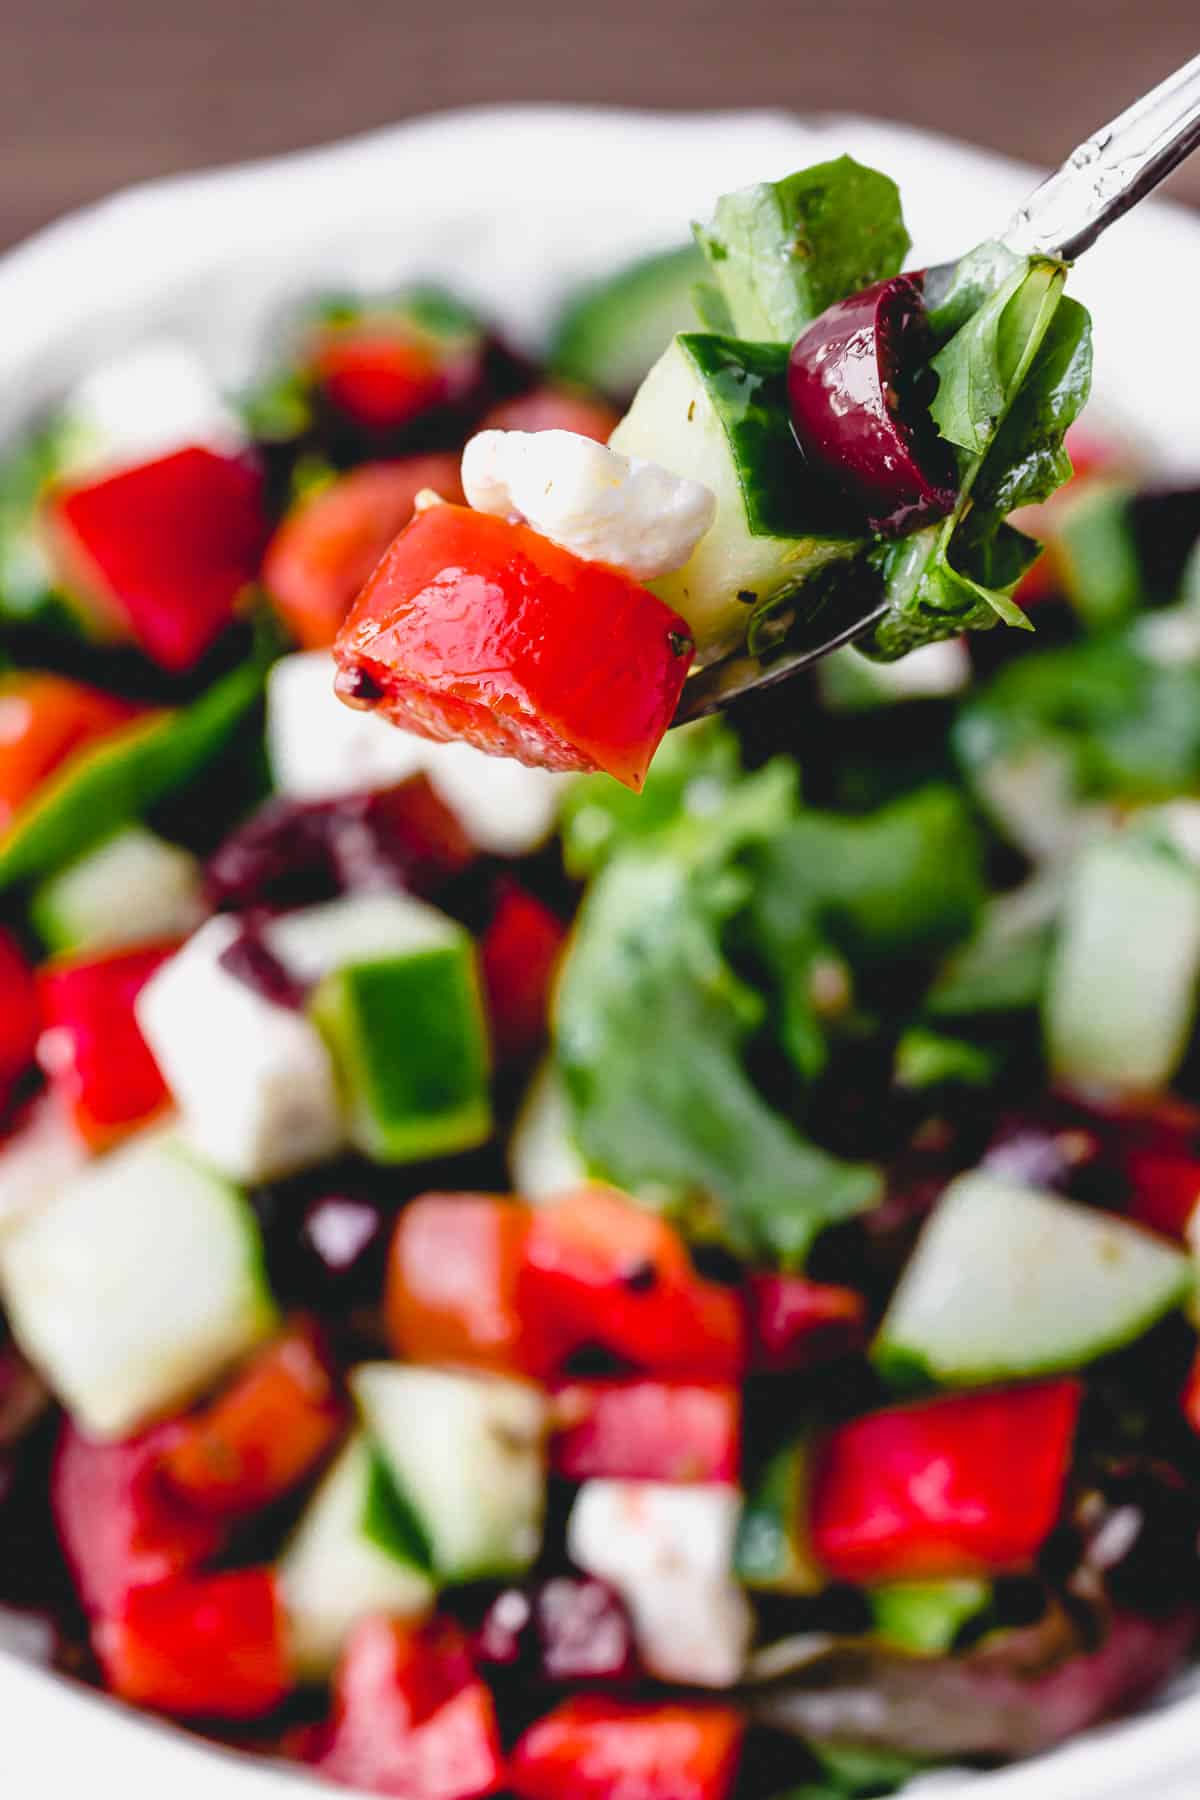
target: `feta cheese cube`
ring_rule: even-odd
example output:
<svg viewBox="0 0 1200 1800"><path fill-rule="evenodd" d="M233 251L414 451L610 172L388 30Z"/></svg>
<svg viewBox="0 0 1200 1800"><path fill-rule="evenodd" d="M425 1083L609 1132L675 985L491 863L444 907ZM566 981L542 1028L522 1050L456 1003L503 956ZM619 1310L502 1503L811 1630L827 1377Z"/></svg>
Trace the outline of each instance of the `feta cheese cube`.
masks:
<svg viewBox="0 0 1200 1800"><path fill-rule="evenodd" d="M162 457L188 446L206 447L231 456L246 448L249 440L239 418L225 401L199 358L182 343L168 339L146 341L95 367L73 387L63 407L65 467L59 473L73 480L98 476Z"/></svg>
<svg viewBox="0 0 1200 1800"><path fill-rule="evenodd" d="M614 1586L630 1611L640 1655L649 1672L663 1680L714 1688L729 1687L741 1679L754 1626L747 1596L732 1575L734 1545L742 1501L736 1488L717 1484L675 1485L653 1482L594 1480L583 1483L568 1521L568 1553L579 1567Z"/></svg>
<svg viewBox="0 0 1200 1800"><path fill-rule="evenodd" d="M673 474L656 463L622 453L578 434L561 430L534 432L487 430L470 439L462 458L462 481L467 498L476 509L501 516L518 514L535 530L580 557L618 567L640 581L654 580L683 566L716 517L716 497L705 484Z"/></svg>
<svg viewBox="0 0 1200 1800"><path fill-rule="evenodd" d="M333 1155L344 1144L344 1124L331 1057L314 1025L302 1014L271 1003L221 965L221 957L242 929L237 920L223 916L210 919L149 981L136 1000L137 1020L181 1112L180 1134L209 1162L237 1180L261 1181L303 1168Z"/></svg>
<svg viewBox="0 0 1200 1800"><path fill-rule="evenodd" d="M554 827L565 786L572 778L489 756L466 744L433 742L394 727L373 714L346 707L333 692L334 661L326 651L291 654L275 664L267 688L267 740L273 775L279 791L299 800L317 800L394 784L422 771L481 850L504 855L521 855L543 843Z"/></svg>

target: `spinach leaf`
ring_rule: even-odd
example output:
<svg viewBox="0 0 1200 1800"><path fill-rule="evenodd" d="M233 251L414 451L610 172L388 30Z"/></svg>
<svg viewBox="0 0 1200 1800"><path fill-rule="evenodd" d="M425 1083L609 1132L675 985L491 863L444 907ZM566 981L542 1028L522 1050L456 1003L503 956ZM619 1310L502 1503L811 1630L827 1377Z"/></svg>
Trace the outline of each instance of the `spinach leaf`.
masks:
<svg viewBox="0 0 1200 1800"><path fill-rule="evenodd" d="M748 1046L767 1021L768 1000L738 976L726 952L726 936L753 899L753 875L741 862L749 849L769 841L795 808L794 779L786 765L771 765L743 782L717 816L702 823L689 819L612 859L586 897L557 993L557 1059L575 1118L575 1139L590 1168L618 1184L688 1212L697 1229L711 1232L740 1254L798 1264L820 1228L871 1205L880 1196L880 1175L869 1167L845 1164L807 1140L755 1087L746 1062Z"/></svg>
<svg viewBox="0 0 1200 1800"><path fill-rule="evenodd" d="M1138 643L1135 630L1071 645L1012 662L966 703L952 731L952 746L969 782L977 785L1004 760L1040 748L1056 750L1065 760L1077 798L1151 799L1193 790L1200 781L1200 662L1181 658L1162 665L1144 653Z"/></svg>
<svg viewBox="0 0 1200 1800"><path fill-rule="evenodd" d="M1062 292L1066 269L1052 262L1036 261L1020 268L979 308L931 361L939 383L930 411L942 436L973 459L980 458L991 444L1047 332ZM964 475L972 468L969 460L959 466Z"/></svg>
<svg viewBox="0 0 1200 1800"><path fill-rule="evenodd" d="M981 914L985 896L980 839L964 798L950 786L931 785L862 817L804 811L746 859L756 874L753 904L756 932L768 943L781 942L788 922L807 912L817 921L821 937L859 969L898 960L936 957L970 935Z"/></svg>
<svg viewBox="0 0 1200 1800"><path fill-rule="evenodd" d="M721 720L713 718L667 733L655 755L642 792L637 795L605 775L585 776L571 785L564 802L561 824L565 862L569 873L577 878L594 876L616 852L658 832L684 814L711 815L741 776L740 750L735 735Z"/></svg>
<svg viewBox="0 0 1200 1800"><path fill-rule="evenodd" d="M710 226L694 228L738 336L791 344L802 329L831 304L897 272L910 246L896 186L889 178L845 156L798 172L778 182L757 184L720 198Z"/></svg>
<svg viewBox="0 0 1200 1800"><path fill-rule="evenodd" d="M873 558L890 611L865 646L867 653L890 659L933 639L1003 623L1030 630L1030 622L1010 596L1039 551L1036 542L1004 522L1008 512L1046 497L1070 475L1070 464L1062 439L1086 401L1091 377L1090 319L1084 307L1061 296L1062 270L1044 262L1013 272L949 340L934 359L940 385L932 407L937 424L956 447L960 472L959 502L949 520L879 549Z"/></svg>

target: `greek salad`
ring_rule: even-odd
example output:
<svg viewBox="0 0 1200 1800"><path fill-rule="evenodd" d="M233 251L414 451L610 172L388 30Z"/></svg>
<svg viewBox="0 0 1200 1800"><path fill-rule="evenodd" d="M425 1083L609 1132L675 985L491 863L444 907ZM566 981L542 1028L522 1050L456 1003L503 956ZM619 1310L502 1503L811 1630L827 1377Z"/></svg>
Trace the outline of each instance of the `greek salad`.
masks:
<svg viewBox="0 0 1200 1800"><path fill-rule="evenodd" d="M96 366L5 455L0 486L0 1645L179 1725L366 1795L432 1800L867 1800L941 1764L983 1766L1031 1755L1150 1698L1187 1665L1200 1623L1200 489L1162 488L1119 434L1075 423L1089 386L1089 323L1054 265L975 250L935 286L901 270L908 245L893 184L846 159L722 199L697 238L573 296L536 364L440 288L321 297L281 324L251 391L228 397L183 343L146 341ZM738 642L767 643L867 580L888 603L873 640L725 716L666 734L688 671Z"/></svg>

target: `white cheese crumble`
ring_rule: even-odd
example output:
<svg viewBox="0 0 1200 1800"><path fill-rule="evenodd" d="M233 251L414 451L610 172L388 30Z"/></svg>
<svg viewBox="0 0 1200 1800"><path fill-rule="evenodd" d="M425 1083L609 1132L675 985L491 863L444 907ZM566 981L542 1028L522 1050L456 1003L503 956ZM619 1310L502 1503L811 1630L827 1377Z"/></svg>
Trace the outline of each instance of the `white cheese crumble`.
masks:
<svg viewBox="0 0 1200 1800"><path fill-rule="evenodd" d="M221 957L242 930L238 920L220 915L208 921L147 983L134 1002L138 1023L179 1108L181 1136L215 1168L240 1181L262 1181L303 1168L334 1154L344 1143L344 1127L332 1060L315 1026L304 1015L270 1002L221 965Z"/></svg>
<svg viewBox="0 0 1200 1800"><path fill-rule="evenodd" d="M582 558L615 566L641 581L649 581L682 567L715 519L716 497L705 484L675 475L654 462L626 455L581 435L561 430L534 432L487 430L470 439L462 458L462 485L472 507L501 517L516 514L544 536Z"/></svg>
<svg viewBox="0 0 1200 1800"><path fill-rule="evenodd" d="M568 1521L568 1551L576 1565L612 1585L620 1594L632 1617L639 1653L648 1672L663 1680L718 1689L734 1685L742 1676L751 1641L752 1619L748 1598L733 1576L734 1541L742 1508L738 1489L720 1484L677 1485L639 1481L591 1480L582 1485Z"/></svg>

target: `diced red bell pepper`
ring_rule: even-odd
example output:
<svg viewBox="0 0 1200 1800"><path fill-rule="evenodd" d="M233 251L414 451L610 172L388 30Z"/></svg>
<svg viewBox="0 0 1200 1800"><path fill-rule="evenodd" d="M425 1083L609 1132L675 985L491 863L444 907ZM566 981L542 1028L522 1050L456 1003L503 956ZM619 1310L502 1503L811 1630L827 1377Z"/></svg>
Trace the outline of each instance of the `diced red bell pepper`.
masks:
<svg viewBox="0 0 1200 1800"><path fill-rule="evenodd" d="M529 1728L519 1740L510 1759L509 1785L519 1800L724 1800L734 1784L744 1730L743 1719L733 1707L693 1703L640 1703L582 1696L567 1701Z"/></svg>
<svg viewBox="0 0 1200 1800"><path fill-rule="evenodd" d="M329 1778L367 1793L396 1796L401 1800L477 1800L504 1787L504 1765L491 1693L475 1673L465 1640L455 1626L440 1621L418 1630L378 1617L355 1628L336 1675L332 1721L318 1736L306 1759Z"/></svg>
<svg viewBox="0 0 1200 1800"><path fill-rule="evenodd" d="M442 453L364 465L302 500L285 518L268 545L262 571L262 583L286 625L306 650L331 647L357 594L394 537L411 520L416 496L422 489L433 489L449 502L463 499L457 455Z"/></svg>
<svg viewBox="0 0 1200 1800"><path fill-rule="evenodd" d="M481 422L481 429L519 430L533 432L555 429L568 431L606 444L619 420L619 415L600 398L584 390L547 384L505 401L493 408Z"/></svg>
<svg viewBox="0 0 1200 1800"><path fill-rule="evenodd" d="M536 1350L537 1319L523 1312L519 1302L519 1283L531 1219L530 1209L516 1201L485 1195L428 1194L411 1202L401 1212L391 1243L385 1303L390 1342L396 1356L417 1362L459 1364L505 1372L538 1372L543 1361Z"/></svg>
<svg viewBox="0 0 1200 1800"><path fill-rule="evenodd" d="M558 1428L550 1450L553 1469L568 1480L583 1481L594 1477L674 1483L736 1483L740 1470L741 1394L737 1386L644 1380L606 1380L563 1383L554 1392L554 1417Z"/></svg>
<svg viewBox="0 0 1200 1800"><path fill-rule="evenodd" d="M430 411L462 403L479 386L483 371L483 342L476 334L441 337L421 331L399 316L380 314L326 327L312 337L307 363L329 402L355 424L374 434L395 432Z"/></svg>
<svg viewBox="0 0 1200 1800"><path fill-rule="evenodd" d="M127 726L146 710L100 691L61 676L39 673L15 673L0 680L0 831L4 831L50 775L82 748Z"/></svg>
<svg viewBox="0 0 1200 1800"><path fill-rule="evenodd" d="M56 960L38 972L44 1031L39 1043L39 1057L56 1091L61 1093L82 1138L92 1149L101 1150L149 1121L170 1104L170 1093L137 1023L133 1002L156 969L178 949L178 943L158 943L91 957Z"/></svg>
<svg viewBox="0 0 1200 1800"><path fill-rule="evenodd" d="M761 1372L782 1373L808 1368L862 1346L867 1326L865 1297L855 1289L816 1282L798 1275L755 1272L749 1278L748 1307L752 1366Z"/></svg>
<svg viewBox="0 0 1200 1800"><path fill-rule="evenodd" d="M47 535L58 581L85 611L99 635L131 640L154 662L173 673L191 668L231 622L240 597L257 575L269 532L262 472L253 460L194 446L118 472L54 489L43 502Z"/></svg>
<svg viewBox="0 0 1200 1800"><path fill-rule="evenodd" d="M1027 1566L1051 1532L1062 1507L1082 1389L1078 1380L1062 1379L1018 1388L945 1397L867 1415L833 1430L817 1457L811 1489L810 1540L818 1560L835 1579L861 1583L1003 1572Z"/></svg>
<svg viewBox="0 0 1200 1800"><path fill-rule="evenodd" d="M101 1622L94 1637L108 1687L124 1701L181 1717L240 1720L260 1718L274 1710L291 1690L285 1619L273 1570L257 1568L185 1577L130 1592L116 1613Z"/></svg>
<svg viewBox="0 0 1200 1800"><path fill-rule="evenodd" d="M201 1517L174 1501L160 1475L160 1462L178 1437L180 1427L173 1421L121 1442L107 1443L91 1440L69 1421L58 1440L51 1474L49 1498L57 1534L85 1611L93 1618L116 1614L132 1590L182 1574L215 1554L225 1539L219 1522Z"/></svg>
<svg viewBox="0 0 1200 1800"><path fill-rule="evenodd" d="M1125 1157L1125 1165L1131 1188L1131 1215L1143 1225L1181 1242L1186 1240L1187 1228L1200 1200L1200 1160L1184 1151L1148 1147L1132 1149Z"/></svg>
<svg viewBox="0 0 1200 1800"><path fill-rule="evenodd" d="M221 1518L236 1518L263 1508L286 1494L317 1466L336 1441L345 1419L344 1407L319 1334L311 1324L301 1321L258 1352L227 1389L201 1411L185 1419L162 1459L162 1475L173 1493L193 1509Z"/></svg>
<svg viewBox="0 0 1200 1800"><path fill-rule="evenodd" d="M681 1236L673 1227L609 1188L587 1187L533 1213L519 1289L520 1314L534 1320L553 1367L560 1369L580 1350L597 1347L649 1374L720 1382L739 1380L747 1365L744 1312L740 1293L697 1273Z"/></svg>
<svg viewBox="0 0 1200 1800"><path fill-rule="evenodd" d="M9 931L0 927L0 1105L9 1086L32 1063L40 1025L40 1006L36 979L16 940Z"/></svg>
<svg viewBox="0 0 1200 1800"><path fill-rule="evenodd" d="M638 791L654 752L672 719L695 649L688 625L646 589L613 567L584 561L521 524L457 506L436 506L417 516L392 544L364 588L337 639L338 693L350 705L376 709L393 723L435 739L463 739L491 753L558 770L604 770Z"/></svg>
<svg viewBox="0 0 1200 1800"><path fill-rule="evenodd" d="M515 882L505 882L500 888L494 913L480 940L481 964L495 1053L501 1064L528 1060L545 1040L553 979L567 934L567 927L549 908Z"/></svg>

